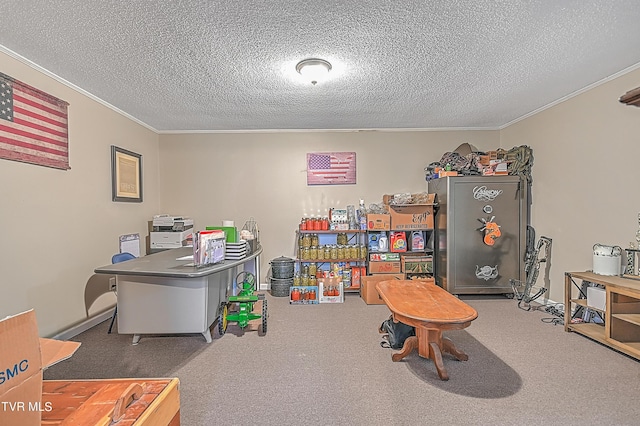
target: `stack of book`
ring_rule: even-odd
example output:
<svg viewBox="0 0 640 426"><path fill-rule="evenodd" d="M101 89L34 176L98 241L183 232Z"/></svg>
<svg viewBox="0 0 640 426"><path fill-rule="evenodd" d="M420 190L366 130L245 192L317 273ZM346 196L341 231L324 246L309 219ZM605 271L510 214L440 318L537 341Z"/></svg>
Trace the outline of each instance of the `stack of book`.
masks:
<svg viewBox="0 0 640 426"><path fill-rule="evenodd" d="M247 254L247 244L245 240L241 240L238 242L232 243L228 242L226 243L225 260L236 260L243 259Z"/></svg>

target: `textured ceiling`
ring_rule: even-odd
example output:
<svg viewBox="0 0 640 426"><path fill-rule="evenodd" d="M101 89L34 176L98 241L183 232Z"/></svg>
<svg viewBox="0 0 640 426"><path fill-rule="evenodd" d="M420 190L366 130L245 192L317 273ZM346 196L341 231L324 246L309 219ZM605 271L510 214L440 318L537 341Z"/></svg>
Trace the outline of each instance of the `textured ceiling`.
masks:
<svg viewBox="0 0 640 426"><path fill-rule="evenodd" d="M399 0L305 1L267 0L224 1L154 0L3 0L0 4L0 46L3 51L32 62L120 110L157 131L229 131L283 129L379 129L498 128L625 69L640 64L640 3L636 0ZM296 62L310 57L326 58L333 66L329 79L316 85L303 82L295 70Z"/></svg>

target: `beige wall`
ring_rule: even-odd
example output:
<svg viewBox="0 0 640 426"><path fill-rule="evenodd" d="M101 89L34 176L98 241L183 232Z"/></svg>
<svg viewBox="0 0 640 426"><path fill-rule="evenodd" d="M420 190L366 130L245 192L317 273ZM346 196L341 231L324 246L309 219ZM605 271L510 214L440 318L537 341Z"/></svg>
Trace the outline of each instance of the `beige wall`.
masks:
<svg viewBox="0 0 640 426"><path fill-rule="evenodd" d="M565 271L584 271L592 268L592 247L596 243L626 247L630 241L635 241L640 209L640 199L636 185L640 182L638 173L640 162L640 108L627 106L618 102L618 98L627 91L640 86L640 70L635 70L508 127L500 132L501 146L530 145L534 152L532 223L539 235L553 238L549 298L559 302L563 300L563 275ZM544 276L541 270L540 281Z"/></svg>
<svg viewBox="0 0 640 426"><path fill-rule="evenodd" d="M158 136L153 132L80 93L0 51L0 71L10 76L69 102L70 171L65 171L0 159L0 214L3 237L0 252L1 287L0 318L29 309L35 308L41 335L52 335L86 318L84 299L85 288L95 268L110 263L112 254L118 251L118 235L136 232L146 235L146 221L158 211ZM116 145L143 155L144 202L140 204L111 202L110 145ZM114 296L109 294L99 297L89 314L115 304Z"/></svg>
<svg viewBox="0 0 640 426"><path fill-rule="evenodd" d="M382 193L425 190L423 167L464 142L470 142L480 149L509 148L520 145L530 145L534 151L532 215L531 220L537 236L545 235L553 240L549 273L542 267L538 284L547 286L549 300L562 302L564 272L592 269L592 245L598 243L625 246L635 238L640 201L631 188L638 180L634 175L640 156L640 108L626 106L618 102L620 95L640 85L640 70L635 70L497 132L334 132L160 135L162 210L170 213L191 215L196 220L196 228L233 218L239 227L252 215L259 222L264 249L264 277L269 260L282 255L293 256L295 226L303 215L325 214L328 207L342 207L364 198L368 204L379 201ZM306 187L305 154L314 151L357 151L358 185ZM193 182L212 181L211 191L204 191ZM190 200L198 195L205 197L201 204ZM178 165L189 163L195 166L188 170ZM212 166L217 172L208 174L205 170Z"/></svg>
<svg viewBox="0 0 640 426"><path fill-rule="evenodd" d="M309 132L158 135L122 115L0 51L0 71L69 102L71 171L62 171L0 159L0 211L5 235L0 253L1 281L0 317L35 308L42 335L52 335L86 318L84 293L96 267L110 263L111 255L118 251L117 236L135 231L146 237L148 220L157 212L193 216L198 230L230 218L240 227L252 216L259 223L264 250L262 272L265 277L270 260L281 255L293 256L295 230L302 216L325 214L329 207L343 207L364 198L367 204L380 201L383 193L425 191L424 167L465 141L483 150L529 144L535 151L532 222L538 234L554 239L548 296L557 302L563 299L563 271L590 269L593 243L626 245L635 238L640 201L633 188L640 150L640 109L617 103L619 95L640 85L640 71L636 70L500 131L390 132ZM140 204L111 202L110 145L115 145L143 154L144 203ZM316 151L355 151L357 155L357 185L307 187L305 153ZM113 295L104 295L91 307L90 315L113 305Z"/></svg>
<svg viewBox="0 0 640 426"><path fill-rule="evenodd" d="M231 219L240 227L252 216L257 220L264 249L262 274L263 282L271 260L278 256L294 256L295 232L302 216L326 215L329 207L345 208L349 204L357 205L360 198L364 198L366 204L381 202L383 194L426 191L424 168L431 162L439 160L444 152L452 150L466 141L481 149L494 149L499 146L498 131L463 131L459 132L328 132L160 135L160 179L162 190L161 206L164 213L193 217L197 230L209 225L220 226L222 220ZM356 151L357 169L357 185L306 186L306 152Z"/></svg>

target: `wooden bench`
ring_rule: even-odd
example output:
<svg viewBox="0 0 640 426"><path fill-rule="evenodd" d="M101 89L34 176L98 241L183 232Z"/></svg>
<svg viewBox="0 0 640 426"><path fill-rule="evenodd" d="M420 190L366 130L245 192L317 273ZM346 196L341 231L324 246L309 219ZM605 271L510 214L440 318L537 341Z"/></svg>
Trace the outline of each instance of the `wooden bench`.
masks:
<svg viewBox="0 0 640 426"><path fill-rule="evenodd" d="M405 342L401 351L392 355L392 361L396 362L407 356L413 349L417 348L419 356L433 360L441 380L449 380L448 374L443 364L442 353L450 353L457 359L463 361L468 360L468 355L457 349L451 340L441 335L444 330L465 329L477 316L477 311L456 297L440 287L432 280L396 280L382 281L376 284L376 289L392 313L394 321L400 322L416 327L416 336L409 337Z"/></svg>

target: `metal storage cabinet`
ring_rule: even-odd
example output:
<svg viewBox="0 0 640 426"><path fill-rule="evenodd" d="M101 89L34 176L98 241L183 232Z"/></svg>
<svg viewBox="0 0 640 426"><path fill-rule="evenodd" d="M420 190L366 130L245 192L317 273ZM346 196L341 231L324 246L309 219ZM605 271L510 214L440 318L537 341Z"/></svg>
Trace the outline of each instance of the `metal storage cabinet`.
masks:
<svg viewBox="0 0 640 426"><path fill-rule="evenodd" d="M428 184L428 192L436 194L438 209L435 218L434 250L436 283L453 294L464 294L513 293L509 279L524 280L524 257L526 249L526 230L528 218L528 191L524 182L517 176L458 176L431 180ZM499 225L501 236L495 239L492 245L485 243L484 221L492 221Z"/></svg>

